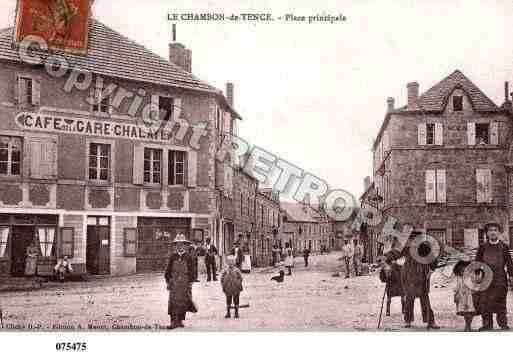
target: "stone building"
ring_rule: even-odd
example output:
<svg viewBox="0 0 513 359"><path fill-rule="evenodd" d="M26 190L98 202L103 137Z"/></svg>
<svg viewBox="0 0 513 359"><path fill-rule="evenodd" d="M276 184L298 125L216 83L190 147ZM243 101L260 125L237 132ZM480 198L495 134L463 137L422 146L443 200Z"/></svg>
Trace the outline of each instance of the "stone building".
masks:
<svg viewBox="0 0 513 359"><path fill-rule="evenodd" d="M373 147L374 189L378 207L384 217L393 216L402 224L409 224L454 247L476 247L482 235L481 227L489 220L496 220L504 225L505 233L509 234L508 191L509 152L511 137L511 121L507 109L510 105L507 85L504 105L499 107L461 72L457 70L419 96L419 84L415 82L407 84L407 106L395 107L393 98L388 98L388 109Z"/></svg>
<svg viewBox="0 0 513 359"><path fill-rule="evenodd" d="M49 54L42 51L34 53L43 60L38 64L24 62L12 42L12 29L1 30L0 38L0 275L20 276L24 274L25 248L34 241L41 250L37 273L49 274L57 257L65 255L70 257L76 272L82 273L115 275L163 269L167 260L169 243L180 233L198 242L209 236L220 247L224 222L219 212L219 188L229 198L232 187L216 183L216 165L216 153L223 133L232 132L234 120L239 117L221 91L199 80L191 74L191 52L179 43L170 43L170 62L152 53L96 20L91 20L89 31L89 50L86 56L63 54L48 61ZM230 171L222 175L230 183ZM69 67L59 67L65 61Z"/></svg>
<svg viewBox="0 0 513 359"><path fill-rule="evenodd" d="M268 188L257 189L255 205L255 236L250 249L253 263L257 266L267 266L271 264L272 260L272 254L271 250L274 244L281 246L279 235L281 226L280 215L280 198L279 193L275 192Z"/></svg>
<svg viewBox="0 0 513 359"><path fill-rule="evenodd" d="M254 254L253 247L253 243L257 240L256 213L255 215L257 202L256 199L258 191L258 180L253 177L240 168L234 170L234 197L235 219L235 237L242 247L245 253Z"/></svg>

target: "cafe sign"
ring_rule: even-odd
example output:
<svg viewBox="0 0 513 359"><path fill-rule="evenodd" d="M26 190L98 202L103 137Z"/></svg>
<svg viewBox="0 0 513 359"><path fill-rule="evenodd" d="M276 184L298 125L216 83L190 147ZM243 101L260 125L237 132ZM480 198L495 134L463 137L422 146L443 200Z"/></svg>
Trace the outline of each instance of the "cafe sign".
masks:
<svg viewBox="0 0 513 359"><path fill-rule="evenodd" d="M144 125L131 124L96 120L92 119L76 118L24 112L18 114L15 118L16 124L24 130L72 134L80 135L115 138L144 141L149 141L170 142L172 139L172 133L163 129L152 131Z"/></svg>

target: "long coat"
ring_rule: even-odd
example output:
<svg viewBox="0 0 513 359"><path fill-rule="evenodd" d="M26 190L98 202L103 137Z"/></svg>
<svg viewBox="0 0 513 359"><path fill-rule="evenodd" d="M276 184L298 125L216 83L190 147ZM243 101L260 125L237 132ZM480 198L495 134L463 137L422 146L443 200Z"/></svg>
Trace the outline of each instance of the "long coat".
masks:
<svg viewBox="0 0 513 359"><path fill-rule="evenodd" d="M195 279L194 267L192 259L188 253L185 253L181 256L174 252L170 257L165 274L165 277L169 292L168 313L170 316L179 313L192 312L196 312L197 310L192 300L192 283Z"/></svg>
<svg viewBox="0 0 513 359"><path fill-rule="evenodd" d="M231 295L229 296L238 295L243 290L242 283L243 280L242 275L239 269L235 267L227 267L223 272L221 276L221 283L223 291L226 295Z"/></svg>
<svg viewBox="0 0 513 359"><path fill-rule="evenodd" d="M387 276L385 269L381 269L379 276L381 282L386 283L386 287L387 297L390 298L398 296L402 297L404 294L402 286L401 274L402 270L402 266L395 262L390 265L389 276Z"/></svg>
<svg viewBox="0 0 513 359"><path fill-rule="evenodd" d="M405 296L414 297L420 297L428 294L430 289L430 271L436 269L436 260L429 264L424 264L420 263L410 255L410 246L406 244L401 251L393 249L386 254L387 262L389 262L404 257L405 261L401 271L401 279L403 291Z"/></svg>
<svg viewBox="0 0 513 359"><path fill-rule="evenodd" d="M491 268L493 275L491 283L487 289L483 291L478 291L473 294L474 304L478 313L484 314L491 313L506 313L506 303L508 280L505 269L506 266L509 277L513 279L513 265L508 248L502 241L496 244L491 244L487 242L481 245L478 249L475 260L486 264Z"/></svg>

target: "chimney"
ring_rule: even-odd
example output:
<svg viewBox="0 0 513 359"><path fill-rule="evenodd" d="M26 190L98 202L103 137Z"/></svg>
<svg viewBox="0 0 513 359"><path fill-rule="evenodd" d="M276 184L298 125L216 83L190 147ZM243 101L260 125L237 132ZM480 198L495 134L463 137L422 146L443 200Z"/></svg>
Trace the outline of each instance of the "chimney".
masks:
<svg viewBox="0 0 513 359"><path fill-rule="evenodd" d="M387 100L387 111L389 112L394 110L395 100L393 97L388 97Z"/></svg>
<svg viewBox="0 0 513 359"><path fill-rule="evenodd" d="M226 96L228 103L232 108L234 104L234 87L233 83L229 82L227 82L226 85Z"/></svg>
<svg viewBox="0 0 513 359"><path fill-rule="evenodd" d="M412 82L407 84L408 102L408 109L413 109L418 98L419 94L419 84L416 82Z"/></svg>
<svg viewBox="0 0 513 359"><path fill-rule="evenodd" d="M192 71L191 67L192 59L192 54L191 50L187 49L184 45L176 41L176 24L172 24L172 43L169 44L169 61L179 66L184 70L190 73Z"/></svg>
<svg viewBox="0 0 513 359"><path fill-rule="evenodd" d="M371 180L369 176L368 176L364 178L364 192L366 192L370 186L371 182Z"/></svg>
<svg viewBox="0 0 513 359"><path fill-rule="evenodd" d="M504 85L505 95L505 101L506 103L509 102L509 83L507 80Z"/></svg>

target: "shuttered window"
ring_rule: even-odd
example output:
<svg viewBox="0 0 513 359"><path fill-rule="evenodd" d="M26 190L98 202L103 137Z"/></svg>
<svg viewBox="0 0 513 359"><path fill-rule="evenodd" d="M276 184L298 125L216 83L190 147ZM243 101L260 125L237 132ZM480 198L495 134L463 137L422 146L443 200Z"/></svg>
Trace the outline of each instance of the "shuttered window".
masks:
<svg viewBox="0 0 513 359"><path fill-rule="evenodd" d="M499 145L499 124L496 122L492 122L488 123L467 123L467 129L468 145Z"/></svg>
<svg viewBox="0 0 513 359"><path fill-rule="evenodd" d="M418 125L418 145L443 145L443 123L422 123Z"/></svg>
<svg viewBox="0 0 513 359"><path fill-rule="evenodd" d="M492 200L492 174L490 169L476 169L476 197L477 203L490 203Z"/></svg>
<svg viewBox="0 0 513 359"><path fill-rule="evenodd" d="M54 179L57 175L57 142L55 139L45 138L27 138L30 158L30 177L40 179Z"/></svg>
<svg viewBox="0 0 513 359"><path fill-rule="evenodd" d="M26 76L17 76L16 97L16 101L22 106L39 106L40 102L40 91L41 84L39 78L33 78Z"/></svg>
<svg viewBox="0 0 513 359"><path fill-rule="evenodd" d="M446 174L445 170L441 169L434 170L426 170L426 203L446 203Z"/></svg>
<svg viewBox="0 0 513 359"><path fill-rule="evenodd" d="M94 91L94 99L92 107L92 111L95 113L100 113L107 114L111 113L111 98L103 86L103 81L97 81L93 91Z"/></svg>

